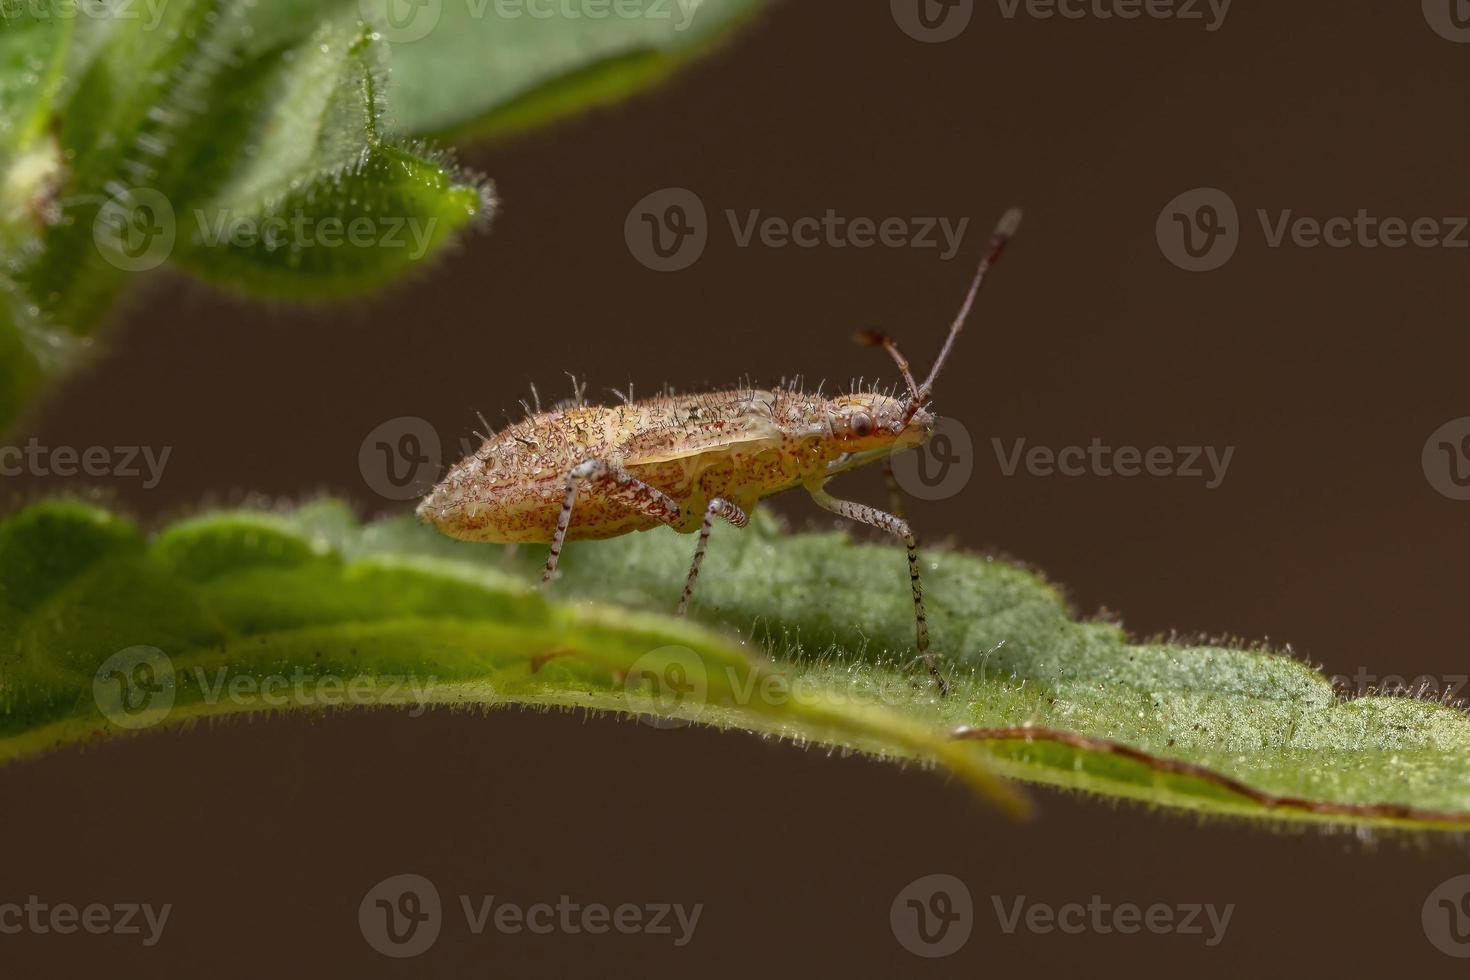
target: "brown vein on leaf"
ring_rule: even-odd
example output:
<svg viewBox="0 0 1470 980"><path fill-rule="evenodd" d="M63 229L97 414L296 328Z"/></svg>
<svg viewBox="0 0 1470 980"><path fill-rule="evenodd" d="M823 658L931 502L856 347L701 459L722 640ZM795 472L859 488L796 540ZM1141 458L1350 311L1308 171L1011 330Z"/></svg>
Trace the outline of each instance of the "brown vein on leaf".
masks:
<svg viewBox="0 0 1470 980"><path fill-rule="evenodd" d="M1110 755L1140 763L1153 771L1192 778L1239 795L1267 809L1295 810L1325 816L1337 816L1364 819L1387 819L1424 823L1470 825L1470 812L1432 810L1400 804L1370 804L1338 802L1275 794L1252 786L1202 765L1157 755L1115 740L1084 735L1064 730L1037 726L983 727L962 726L951 732L951 738L978 741L1007 742L1049 742L1080 750Z"/></svg>

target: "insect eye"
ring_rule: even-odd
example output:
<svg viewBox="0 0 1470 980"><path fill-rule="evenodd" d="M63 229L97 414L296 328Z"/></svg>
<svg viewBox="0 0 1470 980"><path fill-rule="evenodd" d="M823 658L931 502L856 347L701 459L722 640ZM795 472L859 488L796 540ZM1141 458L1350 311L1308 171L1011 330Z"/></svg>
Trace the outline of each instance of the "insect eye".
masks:
<svg viewBox="0 0 1470 980"><path fill-rule="evenodd" d="M873 424L871 419L867 414L859 412L852 415L850 423L853 433L859 437L865 437L871 435L873 428Z"/></svg>

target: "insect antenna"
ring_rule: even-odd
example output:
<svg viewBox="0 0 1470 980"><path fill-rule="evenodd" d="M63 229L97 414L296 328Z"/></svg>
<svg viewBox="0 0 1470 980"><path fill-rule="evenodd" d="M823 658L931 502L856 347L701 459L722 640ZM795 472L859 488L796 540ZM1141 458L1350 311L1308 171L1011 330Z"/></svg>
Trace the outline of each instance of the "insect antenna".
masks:
<svg viewBox="0 0 1470 980"><path fill-rule="evenodd" d="M916 382L908 361L891 338L877 330L863 330L854 337L857 342L866 346L881 346L888 352L895 362L909 391L909 406L898 428L906 426L916 412L930 401L935 380L948 357L960 332L963 328L989 270L998 259L1017 230L1022 217L1020 208L1012 208L1005 212L994 229L971 282L964 301L954 321L928 376L922 384Z"/></svg>
<svg viewBox="0 0 1470 980"><path fill-rule="evenodd" d="M928 401L932 394L934 382L948 357L960 332L963 328L989 270L1000 257L1008 243L1014 236L1022 219L1022 210L1013 207L1005 212L994 229L974 275L963 303L927 378L919 388L914 391L908 414L909 418Z"/></svg>

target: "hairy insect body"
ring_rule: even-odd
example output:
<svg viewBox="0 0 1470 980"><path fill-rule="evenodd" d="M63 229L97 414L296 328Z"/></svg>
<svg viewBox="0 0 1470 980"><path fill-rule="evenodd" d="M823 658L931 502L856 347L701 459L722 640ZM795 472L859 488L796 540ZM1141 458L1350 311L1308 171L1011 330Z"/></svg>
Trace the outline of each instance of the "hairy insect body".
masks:
<svg viewBox="0 0 1470 980"><path fill-rule="evenodd" d="M904 403L880 394L866 392L835 399L791 390L741 389L690 396L664 396L618 406L580 406L534 415L488 438L477 452L459 462L421 506L419 512L451 536L469 540L508 543L546 543L553 540L564 499L568 471L587 460L606 460L635 479L627 482L603 481L581 493L567 527L566 539L601 539L666 525L686 534L700 530L709 501L721 497L747 513L762 497L830 477L841 459L865 452L893 450L922 442L933 422L927 412L896 434L875 424L902 416ZM677 504L677 515L662 507L650 488Z"/></svg>
<svg viewBox="0 0 1470 980"><path fill-rule="evenodd" d="M792 387L772 390L745 388L686 396L668 395L606 407L586 406L580 385L571 406L537 413L487 438L477 451L456 465L420 505L419 514L456 539L507 543L551 543L541 581L551 582L566 540L608 538L661 526L699 535L677 612L683 614L691 598L716 519L741 528L759 499L801 486L820 507L845 519L878 529L904 542L915 615L915 645L942 693L948 689L930 651L916 536L896 506L893 513L831 496L825 485L835 475L925 442L936 423L930 411L934 383L964 324L986 272L1014 232L1021 215L1013 209L1001 219L978 266L965 299L926 378L921 384L891 338L867 331L859 339L885 348L898 368L907 389L902 399L867 389L829 398Z"/></svg>

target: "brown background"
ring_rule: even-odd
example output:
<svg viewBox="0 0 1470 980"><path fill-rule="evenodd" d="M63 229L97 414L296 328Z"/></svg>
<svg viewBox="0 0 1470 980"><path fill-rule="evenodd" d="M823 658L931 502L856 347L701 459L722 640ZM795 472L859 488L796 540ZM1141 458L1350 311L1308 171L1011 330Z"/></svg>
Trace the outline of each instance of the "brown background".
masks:
<svg viewBox="0 0 1470 980"><path fill-rule="evenodd" d="M248 489L293 497L326 488L376 512L399 509L368 490L355 462L364 433L395 415L425 416L452 442L470 429L476 408L496 420L535 382L559 393L571 369L601 387L722 384L740 377L892 375L881 356L846 343L854 327L882 324L925 366L960 296L982 228L1012 202L1028 207L1024 234L999 270L939 392L938 407L976 437L976 477L959 496L911 508L924 533L1018 556L1067 586L1080 612L1117 609L1135 634L1172 630L1283 643L1332 672L1453 677L1467 672L1463 560L1470 542L1470 506L1438 495L1419 464L1425 438L1445 420L1465 415L1467 250L1268 247L1253 213L1466 215L1463 98L1470 49L1435 35L1414 3L1238 3L1214 34L1197 22L1006 19L987 1L959 40L928 46L904 36L883 3L790 1L670 85L624 106L469 156L498 182L505 206L493 229L411 285L350 309L264 310L176 280L155 281L116 322L109 351L59 392L30 428L45 445L172 445L165 481L152 492L120 480L105 489L147 520ZM23 976L65 976L104 966L120 974L454 976L751 974L972 975L1002 971L1318 975L1392 967L1421 976L1464 971L1425 940L1419 906L1438 881L1470 870L1463 845L1281 835L1040 792L1037 821L1009 825L933 775L698 730L662 731L627 722L507 713L491 717L374 715L232 724L60 754L1 773L4 894L175 904L162 945L145 951L125 937L6 937L2 949ZM406 870L429 875L445 895L492 893L510 900L704 902L695 942L680 951L653 937L474 938L451 926L423 958L390 963L367 948L356 928L356 902L376 880ZM1199 937L1002 935L989 896L1083 903L1096 893L1108 901L1236 903L1226 941L1207 950ZM1063 446L1097 437L1118 444L1236 446L1226 482L1211 492L1194 480L1002 476L989 439ZM962 257L942 263L933 250L736 248L723 209L783 215L972 217ZM975 937L952 959L912 958L889 933L888 902L912 878L940 870L964 878L978 903ZM633 261L622 237L634 201L667 185L696 190L715 218L708 251L690 270L660 276ZM1241 247L1222 270L1191 275L1167 263L1154 240L1155 217L1174 195L1199 185L1226 189L1245 220ZM881 500L877 479L854 477L852 495ZM819 519L807 503L785 502L798 521Z"/></svg>

